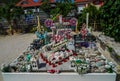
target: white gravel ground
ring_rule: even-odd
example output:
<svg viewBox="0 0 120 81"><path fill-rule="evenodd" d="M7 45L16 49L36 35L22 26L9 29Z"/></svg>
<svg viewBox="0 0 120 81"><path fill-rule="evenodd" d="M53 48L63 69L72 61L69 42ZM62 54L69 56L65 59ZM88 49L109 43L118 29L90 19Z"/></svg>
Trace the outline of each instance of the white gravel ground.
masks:
<svg viewBox="0 0 120 81"><path fill-rule="evenodd" d="M18 35L8 36L0 36L0 65L3 63L9 63L13 61L17 56L18 58L18 55L24 51L29 45L33 40L34 39L36 38L35 34L16 34ZM0 81L3 81L3 79L0 71Z"/></svg>

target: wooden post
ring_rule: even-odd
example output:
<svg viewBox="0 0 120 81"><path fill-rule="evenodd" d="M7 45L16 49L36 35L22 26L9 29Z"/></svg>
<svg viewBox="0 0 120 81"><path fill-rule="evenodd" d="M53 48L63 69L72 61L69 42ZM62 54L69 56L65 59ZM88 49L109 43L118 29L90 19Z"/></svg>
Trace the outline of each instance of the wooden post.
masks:
<svg viewBox="0 0 120 81"><path fill-rule="evenodd" d="M78 19L76 22L76 33L78 33Z"/></svg>
<svg viewBox="0 0 120 81"><path fill-rule="evenodd" d="M41 31L40 24L40 17L38 15L37 18L38 22L37 31Z"/></svg>
<svg viewBox="0 0 120 81"><path fill-rule="evenodd" d="M88 30L88 25L89 17L89 13L87 13L86 16L86 27Z"/></svg>

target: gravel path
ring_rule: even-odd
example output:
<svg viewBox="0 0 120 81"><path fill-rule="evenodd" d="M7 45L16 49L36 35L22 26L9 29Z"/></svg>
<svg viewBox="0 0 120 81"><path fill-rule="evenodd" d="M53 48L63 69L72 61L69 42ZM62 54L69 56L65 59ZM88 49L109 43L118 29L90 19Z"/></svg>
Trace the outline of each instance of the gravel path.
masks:
<svg viewBox="0 0 120 81"><path fill-rule="evenodd" d="M34 39L36 38L35 34L16 34L18 35L8 36L0 36L0 65L3 63L9 63L13 61L17 56L18 58L18 55L24 51L29 45L33 40ZM3 81L3 79L0 71L0 81Z"/></svg>

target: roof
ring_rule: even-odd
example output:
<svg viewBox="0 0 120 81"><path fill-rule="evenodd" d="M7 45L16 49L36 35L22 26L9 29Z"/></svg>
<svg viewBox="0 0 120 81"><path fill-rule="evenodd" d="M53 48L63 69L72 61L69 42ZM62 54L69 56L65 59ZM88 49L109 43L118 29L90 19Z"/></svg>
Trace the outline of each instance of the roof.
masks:
<svg viewBox="0 0 120 81"><path fill-rule="evenodd" d="M27 7L29 7L40 6L42 2L40 1L42 0L22 0L16 4L16 6Z"/></svg>
<svg viewBox="0 0 120 81"><path fill-rule="evenodd" d="M21 0L15 5L18 6L25 7L29 7L40 6L42 4L42 0ZM54 3L54 0L50 0L51 3Z"/></svg>
<svg viewBox="0 0 120 81"><path fill-rule="evenodd" d="M90 1L88 0L74 0L75 3L86 2Z"/></svg>
<svg viewBox="0 0 120 81"><path fill-rule="evenodd" d="M16 6L20 6L25 8L26 7L33 7L40 6L42 4L42 0L20 0L16 5ZM75 3L88 2L97 1L99 0L74 0ZM55 3L56 0L50 0L50 3Z"/></svg>

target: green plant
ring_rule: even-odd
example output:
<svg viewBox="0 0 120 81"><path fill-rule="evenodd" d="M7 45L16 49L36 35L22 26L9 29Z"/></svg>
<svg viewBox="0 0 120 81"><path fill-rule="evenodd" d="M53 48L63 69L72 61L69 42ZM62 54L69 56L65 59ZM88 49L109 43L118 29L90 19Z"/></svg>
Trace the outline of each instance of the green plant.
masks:
<svg viewBox="0 0 120 81"><path fill-rule="evenodd" d="M120 14L119 16L120 12L119 14L120 8L120 1L118 0L113 0L115 1L111 0L108 0L108 1L104 3L104 4L100 9L100 25L102 26L104 34L108 36L112 37L116 40L114 41L120 41L120 36L119 38L120 32L119 33L120 30Z"/></svg>
<svg viewBox="0 0 120 81"><path fill-rule="evenodd" d="M74 9L75 9L75 5L72 3L68 1L64 1L66 2L60 2L56 3L56 7L55 8L51 10L51 15L52 13L53 17L57 15L58 14L60 14L64 16L62 17L66 17L71 10Z"/></svg>
<svg viewBox="0 0 120 81"><path fill-rule="evenodd" d="M10 67L10 65L4 65L2 69L2 72L11 72Z"/></svg>
<svg viewBox="0 0 120 81"><path fill-rule="evenodd" d="M63 17L66 17L68 14L72 9L76 9L76 8L75 4L71 3L73 2L69 0L61 0L57 2L53 5L55 5L55 7L52 7L49 1L50 0L44 0L42 6L41 4L40 9L47 13L48 15L52 15L52 19L53 17L55 20L56 16L61 15L63 15Z"/></svg>
<svg viewBox="0 0 120 81"><path fill-rule="evenodd" d="M109 73L113 73L114 72L112 66L111 67L107 69L108 74Z"/></svg>
<svg viewBox="0 0 120 81"><path fill-rule="evenodd" d="M11 32L13 35L13 22L12 21L16 18L18 18L19 19L21 14L23 14L23 9L19 7L16 7L15 4L18 0L10 0L12 1L7 0L3 0L2 2L4 5L0 7L0 18L2 18L6 20L9 26Z"/></svg>
<svg viewBox="0 0 120 81"><path fill-rule="evenodd" d="M113 48L108 46L107 47L109 52L112 52L113 50Z"/></svg>
<svg viewBox="0 0 120 81"><path fill-rule="evenodd" d="M35 33L36 30L37 32L37 27L32 27L31 26L30 33Z"/></svg>
<svg viewBox="0 0 120 81"><path fill-rule="evenodd" d="M99 12L100 14L99 9L96 9L98 8L93 5L89 4L88 7L84 8L81 14L78 15L79 25L81 21L82 23L86 22L86 14L89 13L89 24L90 22L89 26L92 26L94 30L95 28L96 30L97 24L95 23L99 22ZM92 25L92 23L93 23L93 24Z"/></svg>

